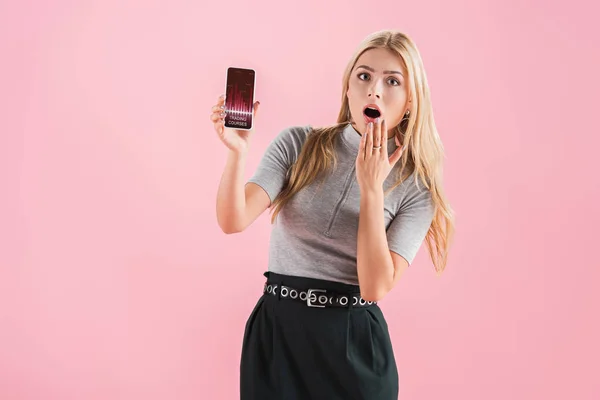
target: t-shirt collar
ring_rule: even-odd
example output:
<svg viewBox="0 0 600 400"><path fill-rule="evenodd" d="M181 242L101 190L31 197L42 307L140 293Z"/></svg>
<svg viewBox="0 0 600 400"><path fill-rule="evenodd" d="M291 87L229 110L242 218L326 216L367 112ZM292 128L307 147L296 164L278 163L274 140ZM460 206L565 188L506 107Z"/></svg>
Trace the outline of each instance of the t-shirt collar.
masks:
<svg viewBox="0 0 600 400"><path fill-rule="evenodd" d="M360 143L362 139L362 135L357 131L351 123L348 123L341 133L343 141L352 149L357 151L360 146ZM387 142L388 150L388 154L390 154L398 147L395 142L395 137L390 137Z"/></svg>

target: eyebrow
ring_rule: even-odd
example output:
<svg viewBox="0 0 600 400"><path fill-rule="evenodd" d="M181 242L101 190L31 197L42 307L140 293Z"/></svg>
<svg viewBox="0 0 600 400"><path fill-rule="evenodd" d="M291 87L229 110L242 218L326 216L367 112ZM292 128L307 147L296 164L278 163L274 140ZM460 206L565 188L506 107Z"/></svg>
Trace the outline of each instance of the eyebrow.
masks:
<svg viewBox="0 0 600 400"><path fill-rule="evenodd" d="M391 71L387 70L389 71L383 71L384 74L398 74L402 76L404 75L401 72L397 71ZM364 65L361 65L357 67L357 69L361 68L366 69L372 72L374 72L376 71L372 68L368 66Z"/></svg>

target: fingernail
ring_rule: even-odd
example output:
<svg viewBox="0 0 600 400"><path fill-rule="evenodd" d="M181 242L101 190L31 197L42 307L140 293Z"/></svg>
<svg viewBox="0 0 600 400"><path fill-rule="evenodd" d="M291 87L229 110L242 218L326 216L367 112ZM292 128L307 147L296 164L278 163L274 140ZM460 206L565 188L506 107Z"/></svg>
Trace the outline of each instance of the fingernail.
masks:
<svg viewBox="0 0 600 400"><path fill-rule="evenodd" d="M378 116L375 120L375 123L379 123L380 119Z"/></svg>

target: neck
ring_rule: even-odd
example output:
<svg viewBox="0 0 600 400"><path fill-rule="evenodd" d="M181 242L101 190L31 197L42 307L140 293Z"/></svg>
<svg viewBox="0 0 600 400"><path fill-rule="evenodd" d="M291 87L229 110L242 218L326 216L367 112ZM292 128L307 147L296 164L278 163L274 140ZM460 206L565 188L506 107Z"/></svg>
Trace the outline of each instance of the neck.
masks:
<svg viewBox="0 0 600 400"><path fill-rule="evenodd" d="M393 138L396 134L394 130L388 130L387 135L387 139L389 140ZM363 136L362 135L359 130L355 123L351 123L352 126L357 133L361 136Z"/></svg>

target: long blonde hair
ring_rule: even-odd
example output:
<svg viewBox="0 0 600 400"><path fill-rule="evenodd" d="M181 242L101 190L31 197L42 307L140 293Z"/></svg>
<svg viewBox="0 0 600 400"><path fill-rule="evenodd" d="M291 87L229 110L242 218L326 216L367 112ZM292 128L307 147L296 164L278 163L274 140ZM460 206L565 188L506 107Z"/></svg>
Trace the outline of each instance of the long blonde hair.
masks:
<svg viewBox="0 0 600 400"><path fill-rule="evenodd" d="M444 150L435 125L428 83L421 57L415 44L408 36L400 32L386 30L373 33L363 40L348 63L342 79L342 92L341 105L336 124L330 126L312 129L305 142L297 159L288 172L286 184L272 204L272 224L284 206L294 195L336 164L336 156L334 150L336 137L351 120L347 92L351 73L358 59L365 51L375 48L385 48L395 53L402 59L408 75L405 80L408 84L409 96L412 100L411 111L394 130L404 147L395 182L387 193L399 185L413 173L417 185L421 182L431 193L435 209L434 217L426 236L425 241L436 272L439 274L445 269L454 232L454 213L447 201L442 185L442 177Z"/></svg>

